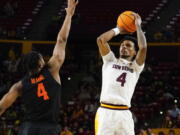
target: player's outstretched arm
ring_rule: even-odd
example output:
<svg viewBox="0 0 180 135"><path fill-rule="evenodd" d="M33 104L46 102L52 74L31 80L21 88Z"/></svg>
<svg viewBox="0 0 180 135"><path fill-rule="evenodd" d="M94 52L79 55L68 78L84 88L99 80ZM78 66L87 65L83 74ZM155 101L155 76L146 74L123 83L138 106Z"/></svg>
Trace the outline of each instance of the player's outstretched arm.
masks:
<svg viewBox="0 0 180 135"><path fill-rule="evenodd" d="M125 34L129 33L127 32L123 29L119 27L117 27L115 28L110 30L104 33L97 38L97 45L98 45L101 56L105 56L106 55L111 51L110 47L108 43L111 39L119 34Z"/></svg>
<svg viewBox="0 0 180 135"><path fill-rule="evenodd" d="M146 37L145 37L144 33L141 28L141 22L142 22L141 18L138 14L134 14L135 18L135 23L137 31L137 35L138 43L139 50L136 57L136 61L138 65L142 65L145 61L146 57L147 47Z"/></svg>
<svg viewBox="0 0 180 135"><path fill-rule="evenodd" d="M21 80L20 82L15 83L10 89L8 93L4 95L2 99L0 101L0 116L5 112L7 108L8 108L15 102L16 98L20 95L22 86Z"/></svg>
<svg viewBox="0 0 180 135"><path fill-rule="evenodd" d="M53 51L53 55L50 59L48 63L49 67L50 65L51 70L54 70L55 72L59 72L59 70L63 63L65 58L65 50L66 44L68 37L71 25L71 21L72 17L74 14L76 6L78 3L78 1L72 0L68 0L68 7L64 10L66 10L66 16L63 24L61 29L58 34L56 43L55 47Z"/></svg>

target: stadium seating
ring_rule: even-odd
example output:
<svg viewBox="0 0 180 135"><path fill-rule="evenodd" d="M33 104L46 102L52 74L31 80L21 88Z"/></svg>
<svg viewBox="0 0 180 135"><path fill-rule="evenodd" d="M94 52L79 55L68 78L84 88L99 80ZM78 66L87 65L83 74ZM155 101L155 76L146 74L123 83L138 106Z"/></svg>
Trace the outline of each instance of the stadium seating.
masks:
<svg viewBox="0 0 180 135"><path fill-rule="evenodd" d="M166 0L156 0L148 1L144 2L143 0L139 0L136 4L133 0L125 0L121 1L117 0L113 0L110 2L107 0L90 1L84 0L79 3L79 7L77 9L77 13L80 14L80 22L79 27L76 27L77 31L83 26L86 28L88 34L89 33L95 34L93 33L99 31L101 32L113 27L114 26L116 26L116 20L119 14L124 11L127 10L131 10L136 12L140 14L145 23L147 23L148 19L150 21L153 17L154 15L159 13L162 8L167 2Z"/></svg>
<svg viewBox="0 0 180 135"><path fill-rule="evenodd" d="M17 29L19 29L23 31L25 31L31 28L32 24L32 22L36 19L37 15L39 12L44 3L44 0L34 0L26 1L28 0L22 1L10 0L6 1L4 0L0 2L0 5L2 12L5 7L7 3L9 4L13 11L12 10L13 14L11 15L6 15L3 11L3 17L0 17L0 26L8 31L10 30L17 31ZM16 7L12 6L16 4Z"/></svg>

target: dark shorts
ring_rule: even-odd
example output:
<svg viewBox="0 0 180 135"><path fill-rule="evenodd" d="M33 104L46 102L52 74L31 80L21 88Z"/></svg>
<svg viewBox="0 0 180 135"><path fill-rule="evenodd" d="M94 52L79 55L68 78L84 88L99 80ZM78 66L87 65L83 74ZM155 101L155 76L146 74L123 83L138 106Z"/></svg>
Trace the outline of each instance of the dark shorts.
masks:
<svg viewBox="0 0 180 135"><path fill-rule="evenodd" d="M18 135L60 135L60 126L55 124L41 123L40 123L24 122L20 127L20 129Z"/></svg>

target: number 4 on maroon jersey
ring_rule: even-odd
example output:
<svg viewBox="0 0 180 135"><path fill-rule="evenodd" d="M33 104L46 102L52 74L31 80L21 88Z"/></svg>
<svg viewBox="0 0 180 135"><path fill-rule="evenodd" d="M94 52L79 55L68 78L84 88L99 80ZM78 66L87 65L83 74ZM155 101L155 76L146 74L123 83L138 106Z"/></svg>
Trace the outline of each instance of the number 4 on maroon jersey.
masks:
<svg viewBox="0 0 180 135"><path fill-rule="evenodd" d="M127 73L126 74L125 72L121 74L116 80L116 81L120 82L122 87L124 87L124 85L126 81L126 77Z"/></svg>

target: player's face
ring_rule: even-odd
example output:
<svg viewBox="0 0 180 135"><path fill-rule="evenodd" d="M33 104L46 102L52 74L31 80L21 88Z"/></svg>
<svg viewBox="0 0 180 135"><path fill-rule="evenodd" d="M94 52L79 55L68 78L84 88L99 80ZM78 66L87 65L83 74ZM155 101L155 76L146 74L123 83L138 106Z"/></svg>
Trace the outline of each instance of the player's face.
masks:
<svg viewBox="0 0 180 135"><path fill-rule="evenodd" d="M133 57L136 55L135 46L135 45L132 41L128 40L124 40L121 44L120 48L119 52L120 50L120 55L122 58L126 58Z"/></svg>

